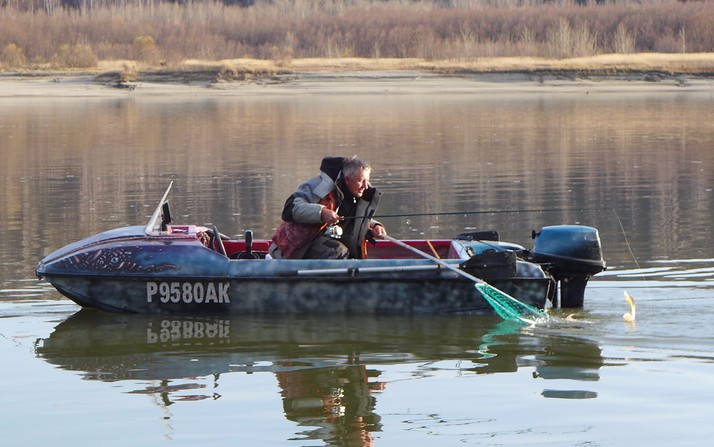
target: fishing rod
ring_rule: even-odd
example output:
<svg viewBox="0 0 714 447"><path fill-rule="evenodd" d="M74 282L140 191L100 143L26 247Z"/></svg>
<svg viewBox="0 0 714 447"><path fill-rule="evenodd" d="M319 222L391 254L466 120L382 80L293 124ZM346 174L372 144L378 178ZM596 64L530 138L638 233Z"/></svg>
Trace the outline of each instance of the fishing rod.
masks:
<svg viewBox="0 0 714 447"><path fill-rule="evenodd" d="M546 209L516 209L494 210L463 211L447 212L415 213L387 214L372 216L376 219L382 218L405 217L439 216L465 215L488 214L522 213L554 212L573 211L599 211L608 210L611 208L550 208ZM345 216L343 220L354 219L364 219L364 216Z"/></svg>

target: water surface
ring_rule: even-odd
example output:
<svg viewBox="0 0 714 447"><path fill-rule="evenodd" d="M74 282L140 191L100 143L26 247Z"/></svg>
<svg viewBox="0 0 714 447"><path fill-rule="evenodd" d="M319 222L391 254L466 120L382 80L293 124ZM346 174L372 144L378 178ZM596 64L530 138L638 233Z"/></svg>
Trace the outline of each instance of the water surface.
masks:
<svg viewBox="0 0 714 447"><path fill-rule="evenodd" d="M714 434L711 424L714 368L713 259L708 228L714 217L714 95L685 89L628 94L546 93L502 94L307 94L284 96L139 96L7 100L0 109L0 220L0 352L3 358L0 423L6 445L246 444L251 445L700 445ZM583 310L552 310L557 319L545 326L521 327L490 317L160 317L117 315L82 310L34 277L33 266L47 253L77 239L118 226L145 223L170 180L175 181L170 201L176 223L215 223L221 231L235 236L252 229L257 238L269 238L278 224L281 206L300 181L316 174L322 155L361 155L374 166L373 183L385 192L380 213L404 215L382 219L393 237L447 238L466 230L498 229L504 239L531 246L531 230L547 225L579 223L598 227L609 270L590 281ZM638 319L633 325L623 322L625 289L638 300Z"/></svg>

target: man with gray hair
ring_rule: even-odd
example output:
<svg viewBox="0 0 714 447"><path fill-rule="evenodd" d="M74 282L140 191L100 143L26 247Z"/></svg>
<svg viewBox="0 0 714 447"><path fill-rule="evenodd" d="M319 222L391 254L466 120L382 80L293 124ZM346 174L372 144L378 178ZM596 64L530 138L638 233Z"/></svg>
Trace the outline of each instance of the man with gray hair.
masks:
<svg viewBox="0 0 714 447"><path fill-rule="evenodd" d="M358 158L326 157L322 160L319 176L305 182L286 200L282 214L283 221L273 236L269 254L276 259L338 259L353 258L362 259L366 257L365 240L373 238L384 238L386 231L383 225L371 218L377 208L381 193L369 184L371 168L366 162Z"/></svg>

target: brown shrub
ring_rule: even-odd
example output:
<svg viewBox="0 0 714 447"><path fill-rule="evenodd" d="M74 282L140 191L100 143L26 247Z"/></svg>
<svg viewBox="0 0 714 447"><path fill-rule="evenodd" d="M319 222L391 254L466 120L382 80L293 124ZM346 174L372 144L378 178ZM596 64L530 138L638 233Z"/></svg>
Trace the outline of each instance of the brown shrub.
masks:
<svg viewBox="0 0 714 447"><path fill-rule="evenodd" d="M133 56L135 60L145 62L154 65L160 61L161 57L159 49L153 37L144 35L142 36L137 36L133 42Z"/></svg>
<svg viewBox="0 0 714 447"><path fill-rule="evenodd" d="M615 53L633 53L635 50L635 41L633 36L627 28L627 27L624 23L620 23L617 28L611 40L611 51Z"/></svg>
<svg viewBox="0 0 714 447"><path fill-rule="evenodd" d="M97 66L98 61L96 56L88 44L77 44L73 45L65 44L61 44L53 58L52 63L55 67L70 68L88 68Z"/></svg>
<svg viewBox="0 0 714 447"><path fill-rule="evenodd" d="M12 42L23 50L27 61L34 63L54 62L58 65L84 67L95 65L95 59L134 59L153 64L165 60L170 63L186 59L217 60L239 58L262 58L287 66L295 58L317 57L416 58L438 59L489 56L550 56L565 57L614 52L714 52L714 2L674 2L670 0L650 0L638 3L625 0L612 0L602 5L590 0L585 6L573 0L408 0L261 0L249 7L228 6L212 1L188 2L183 5L143 1L96 0L90 10L53 9L50 15L41 8L28 9L5 7L0 15L0 48ZM59 50L57 42L67 43Z"/></svg>
<svg viewBox="0 0 714 447"><path fill-rule="evenodd" d="M25 66L26 62L26 58L23 50L14 43L10 43L5 46L0 54L0 62L4 66L10 68L20 68Z"/></svg>

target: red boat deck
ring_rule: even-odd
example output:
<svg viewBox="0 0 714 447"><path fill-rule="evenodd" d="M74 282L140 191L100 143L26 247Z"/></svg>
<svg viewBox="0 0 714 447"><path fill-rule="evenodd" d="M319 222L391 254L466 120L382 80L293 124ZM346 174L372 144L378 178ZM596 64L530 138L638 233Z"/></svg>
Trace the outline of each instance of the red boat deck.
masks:
<svg viewBox="0 0 714 447"><path fill-rule="evenodd" d="M369 259L419 259L418 255L390 241L377 239L376 244L367 243L367 255ZM432 256L442 259L456 258L451 248L451 240L404 240L403 242ZM204 227L199 227L192 225L173 225L168 227L171 234L185 234L189 237L193 235L206 246L220 253L220 249L213 244ZM246 253L246 240L223 239L223 243L228 257L233 259L240 258L241 254ZM271 244L271 240L253 240L250 251L260 258L264 258L268 251Z"/></svg>

